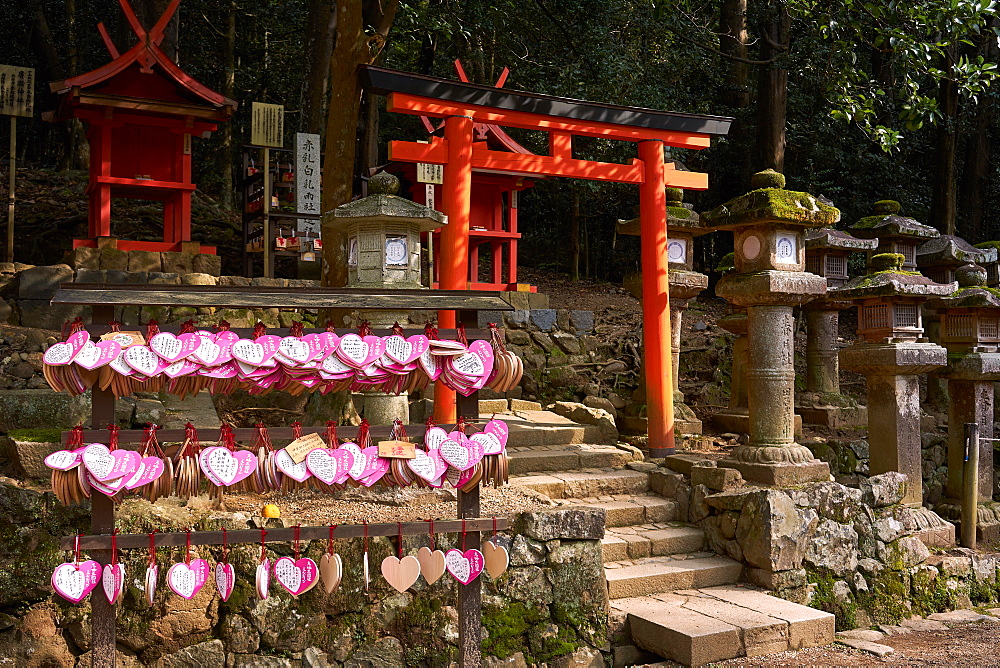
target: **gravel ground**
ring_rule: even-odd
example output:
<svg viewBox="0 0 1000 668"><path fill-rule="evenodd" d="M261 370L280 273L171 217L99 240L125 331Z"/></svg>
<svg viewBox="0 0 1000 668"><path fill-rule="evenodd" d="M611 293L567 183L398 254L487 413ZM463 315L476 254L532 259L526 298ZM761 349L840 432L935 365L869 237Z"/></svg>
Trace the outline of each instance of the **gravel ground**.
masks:
<svg viewBox="0 0 1000 668"><path fill-rule="evenodd" d="M368 522L373 523L412 521L427 519L453 519L458 515L455 491L447 487L440 490L396 489L370 491L353 489L338 493L344 498L334 498L327 494L312 490L297 490L289 492L272 492L264 494L230 493L225 495L225 508L232 512L242 511L252 516L260 516L263 504L274 503L280 508L282 518L290 525L297 523L314 526ZM536 493L518 486L506 485L498 489L481 487L481 517L509 516L517 513L549 506L549 502L540 498Z"/></svg>
<svg viewBox="0 0 1000 668"><path fill-rule="evenodd" d="M804 666L860 666L883 665L912 666L955 666L1000 667L1000 623L994 622L960 624L945 631L925 631L889 636L878 642L895 648L893 654L881 658L841 645L807 649L796 652L787 652L746 659L735 659L711 665L716 666L738 666L746 668L766 668Z"/></svg>

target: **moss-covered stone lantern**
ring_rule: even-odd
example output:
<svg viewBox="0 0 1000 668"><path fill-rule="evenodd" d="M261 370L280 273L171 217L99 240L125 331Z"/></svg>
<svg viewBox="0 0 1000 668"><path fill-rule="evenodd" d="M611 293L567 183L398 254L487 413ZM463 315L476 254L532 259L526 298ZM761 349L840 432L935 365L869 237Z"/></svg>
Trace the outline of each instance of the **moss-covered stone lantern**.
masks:
<svg viewBox="0 0 1000 668"><path fill-rule="evenodd" d="M852 306L852 302L834 299L829 295L816 299L804 305L808 334L806 341L806 392L801 397L797 412L806 422L837 428L864 426L867 422L867 411L852 399L840 394L838 349L839 312ZM860 239L832 227L825 227L805 231L806 271L825 277L829 288L841 287L849 280L848 269L849 258L853 253L873 250L878 245L875 239Z"/></svg>
<svg viewBox="0 0 1000 668"><path fill-rule="evenodd" d="M903 270L904 257L900 254L875 254L871 259L873 273L853 279L844 286L832 291L834 298L855 301L859 306L858 343L840 351L841 367L866 376L868 395L868 435L871 476L894 470L906 474L909 480L903 502L912 507L921 527L920 538L930 545L946 545L954 543L954 526L922 507L921 405L918 378L948 363L946 350L923 337L921 308L929 298L949 295L957 288L957 283L939 284L915 272Z"/></svg>
<svg viewBox="0 0 1000 668"><path fill-rule="evenodd" d="M997 248L976 248L960 237L952 235L942 235L925 242L917 248L917 265L921 273L935 281L942 283L948 283L956 280L955 271L960 267L970 264L976 264L983 266L997 261Z"/></svg>
<svg viewBox="0 0 1000 668"><path fill-rule="evenodd" d="M807 193L785 190L785 177L771 169L753 175L751 182L753 190L701 215L702 225L708 229L733 231L735 271L723 277L716 286L716 293L731 303L747 308L749 405L748 444L740 446L723 465L739 469L746 479L767 484L789 484L828 479L829 466L815 458L809 449L796 443L794 433L794 331L793 308L826 293L826 279L805 271L804 229L834 225L840 218L840 211Z"/></svg>
<svg viewBox="0 0 1000 668"><path fill-rule="evenodd" d="M683 313L688 307L689 301L708 287L708 276L693 270L694 238L711 232L700 225L698 214L683 202L683 190L676 188L666 188L668 271L672 344L672 375L675 415L675 430L680 433L702 433L702 424L693 410L684 403L684 397L679 387L679 361ZM640 219L618 220L617 233L623 235L640 236ZM625 278L625 284L638 289L637 298L642 299L641 282L633 275Z"/></svg>
<svg viewBox="0 0 1000 668"><path fill-rule="evenodd" d="M1000 257L989 262L978 262L987 272L987 286L992 287L1000 286ZM980 249L991 249L1000 254L1000 241L988 241L975 244L975 248Z"/></svg>
<svg viewBox="0 0 1000 668"><path fill-rule="evenodd" d="M899 215L901 204L893 200L880 200L873 205L874 215L862 218L849 229L850 233L859 238L879 240L876 250L868 251L869 271L872 271L871 260L875 254L896 253L903 256L902 270L912 271L917 269L916 254L917 248L927 240L941 236L935 228L920 223L914 219Z"/></svg>
<svg viewBox="0 0 1000 668"><path fill-rule="evenodd" d="M965 446L964 423L979 423L980 447L978 478L979 496L977 535L979 541L992 542L1000 538L1000 504L993 502L994 478L994 458L993 454L995 382L1000 380L1000 291L986 286L988 272L982 267L971 264L957 268L954 272L959 287L954 293L931 302L941 318L941 338L948 351L948 367L938 372L948 380L949 408L947 465L948 474L944 490L944 499L929 495L928 500L944 518L960 523Z"/></svg>
<svg viewBox="0 0 1000 668"><path fill-rule="evenodd" d="M431 208L411 201L397 195L400 183L398 177L381 171L369 180L369 196L338 206L328 219L331 226L343 228L348 238L348 285L354 287L377 288L381 287L414 288L424 287L421 278L421 234L446 225L447 217Z"/></svg>

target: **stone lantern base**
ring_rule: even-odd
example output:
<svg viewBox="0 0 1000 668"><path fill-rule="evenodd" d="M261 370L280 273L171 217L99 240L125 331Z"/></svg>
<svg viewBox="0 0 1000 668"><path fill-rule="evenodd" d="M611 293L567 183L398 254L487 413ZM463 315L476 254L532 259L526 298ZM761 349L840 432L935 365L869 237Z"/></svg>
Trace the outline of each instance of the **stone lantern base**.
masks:
<svg viewBox="0 0 1000 668"><path fill-rule="evenodd" d="M829 464L820 460L814 459L810 451L808 459L799 463L781 462L744 462L735 458L718 461L718 467L733 468L739 471L744 479L765 485L782 486L796 485L810 482L827 481L831 478ZM788 450L787 446L782 448L773 448L773 450ZM741 454L738 449L736 456Z"/></svg>

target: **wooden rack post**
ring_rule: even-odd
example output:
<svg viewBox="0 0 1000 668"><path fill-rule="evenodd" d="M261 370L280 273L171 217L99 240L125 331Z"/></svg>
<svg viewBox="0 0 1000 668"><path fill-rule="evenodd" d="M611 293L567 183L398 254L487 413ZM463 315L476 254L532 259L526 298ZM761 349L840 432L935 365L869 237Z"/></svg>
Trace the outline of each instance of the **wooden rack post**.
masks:
<svg viewBox="0 0 1000 668"><path fill-rule="evenodd" d="M106 323L114 319L114 306L136 304L174 306L257 308L341 308L411 310L455 310L470 339L488 339L489 333L475 330L477 310L513 310L497 293L478 291L321 289L237 287L98 284L64 284L52 299L51 304L83 304L92 306L92 324L87 330L92 334L107 331ZM460 587L458 601L460 666L469 667L481 666L481 584L478 578L468 585ZM116 664L116 610L102 595L92 595L92 667L97 668L114 668ZM81 538L81 548L90 550L92 558L103 566L110 561L110 539L115 527L114 501L101 493L91 496L91 536ZM478 484L471 492L458 491L458 518L466 520L466 548L480 549L481 532L489 520L480 517L480 489ZM99 430L116 421L114 394L95 386L92 390L91 432L84 431L85 437L100 441ZM478 391L466 398L459 395L458 414L471 422L478 420ZM199 532L192 544L222 545L221 532ZM397 525L369 525L369 535L396 535ZM302 536L309 539L315 534L320 538L328 536L328 527L301 527ZM229 543L256 542L258 531L249 531L246 542L239 531L230 532ZM121 535L117 543L124 548L132 547L137 540L147 541L147 536ZM175 545L181 534L162 534L155 539L157 545ZM121 443L137 442L140 431L127 430L119 433ZM403 534L424 533L423 522L404 524ZM359 528L341 524L336 531L345 538ZM292 530L270 531L275 540L290 540L284 533ZM462 523L443 521L439 525L461 531ZM495 527L502 529L510 525L505 518L497 518ZM73 537L63 538L63 547L72 545ZM457 334L452 330L439 332L445 337Z"/></svg>

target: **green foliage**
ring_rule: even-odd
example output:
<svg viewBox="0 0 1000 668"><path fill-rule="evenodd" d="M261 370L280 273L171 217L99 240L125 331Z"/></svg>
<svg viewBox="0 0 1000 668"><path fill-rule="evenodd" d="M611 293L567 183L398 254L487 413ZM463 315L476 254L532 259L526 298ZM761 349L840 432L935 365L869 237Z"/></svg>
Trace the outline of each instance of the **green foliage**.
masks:
<svg viewBox="0 0 1000 668"><path fill-rule="evenodd" d="M12 440L23 442L52 443L59 443L61 438L61 431L58 429L36 428L30 429L20 429L11 431L8 435Z"/></svg>

